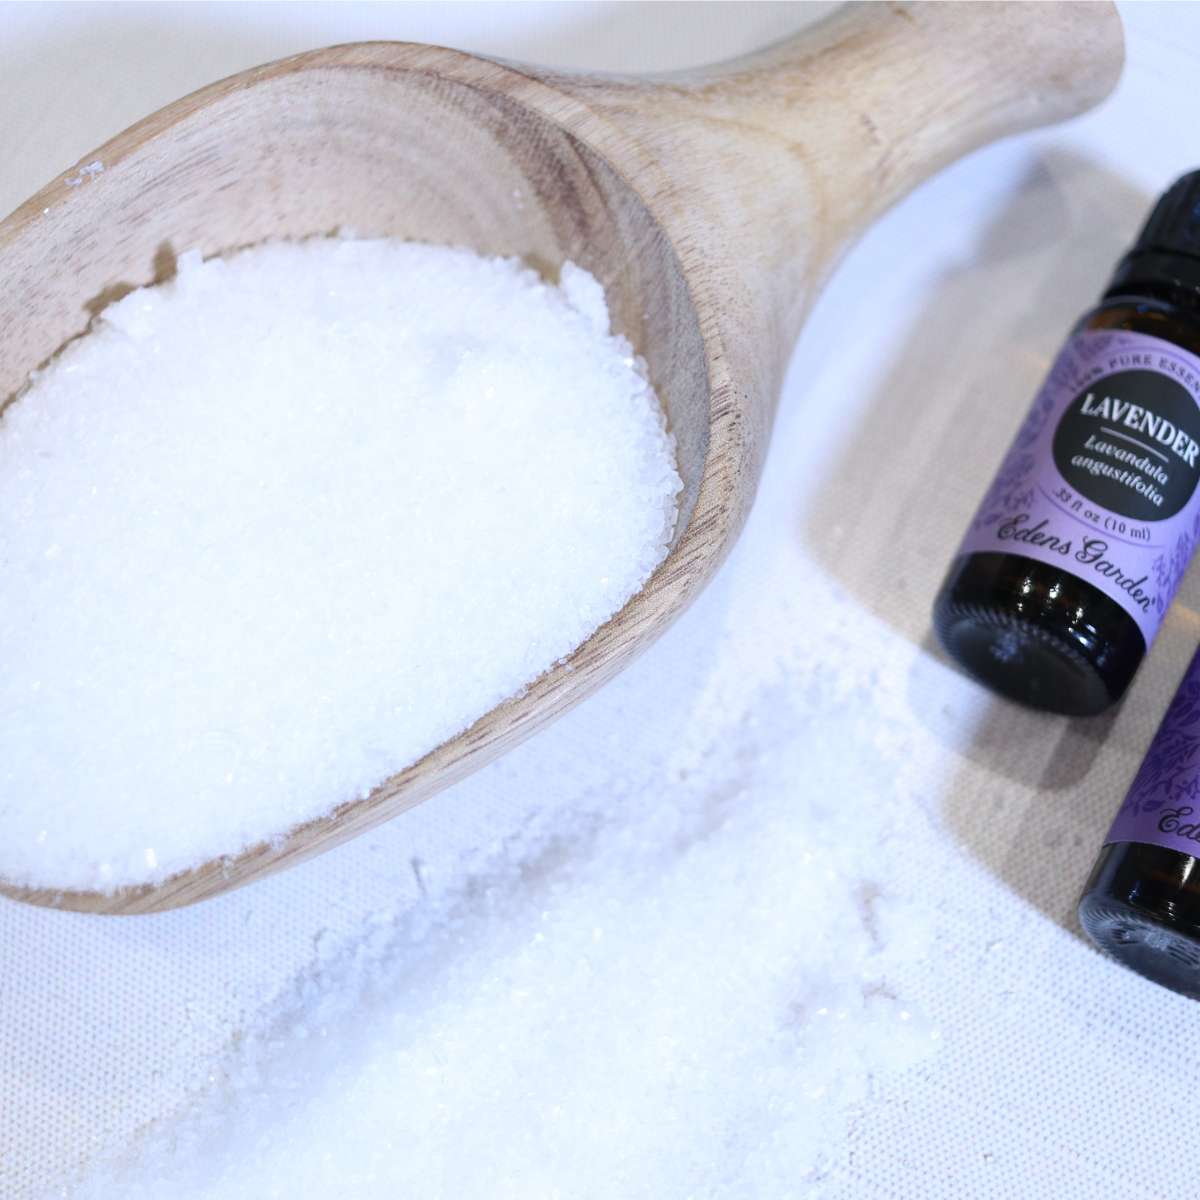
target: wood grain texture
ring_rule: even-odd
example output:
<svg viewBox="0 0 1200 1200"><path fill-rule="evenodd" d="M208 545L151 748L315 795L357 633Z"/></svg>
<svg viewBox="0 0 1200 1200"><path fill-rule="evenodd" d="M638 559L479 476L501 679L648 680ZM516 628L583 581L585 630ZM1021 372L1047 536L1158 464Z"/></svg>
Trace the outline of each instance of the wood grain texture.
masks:
<svg viewBox="0 0 1200 1200"><path fill-rule="evenodd" d="M370 793L280 839L149 887L105 893L34 890L0 883L0 892L35 903L98 913L147 913L195 902L321 852L428 798L539 729L603 684L657 637L711 579L745 520L758 480L784 366L805 313L839 255L876 215L941 166L989 140L1079 113L1107 95L1123 63L1121 28L1111 4L941 4L857 4L790 42L704 71L644 78L564 74L417 44L371 43L334 47L285 59L214 84L147 118L81 161L104 169L55 181L0 224L0 397L10 396L112 297L172 273L175 253L195 246L210 255L272 237L302 237L349 225L358 232L464 244L486 253L519 255L551 274L569 257L594 272L606 288L616 325L643 353L677 439L686 492L672 551L641 593L576 651L529 688Z"/></svg>

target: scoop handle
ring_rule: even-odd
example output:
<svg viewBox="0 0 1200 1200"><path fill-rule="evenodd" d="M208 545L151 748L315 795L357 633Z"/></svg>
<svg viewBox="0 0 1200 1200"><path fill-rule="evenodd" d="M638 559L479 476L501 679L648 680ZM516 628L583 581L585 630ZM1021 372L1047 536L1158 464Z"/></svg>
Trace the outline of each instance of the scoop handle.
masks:
<svg viewBox="0 0 1200 1200"><path fill-rule="evenodd" d="M941 167L994 139L1077 115L1104 99L1119 79L1124 56L1122 25L1112 2L974 3L949 1L937 3L854 3L796 36L762 51L704 69L586 88L588 104L608 108L610 118L634 129L671 182L678 212L664 199L664 218L694 223L700 209L708 229L723 229L731 250L749 269L760 268L788 350L809 299L843 248L885 209Z"/></svg>
<svg viewBox="0 0 1200 1200"><path fill-rule="evenodd" d="M997 138L1078 115L1107 96L1118 81L1124 61L1123 30L1114 4L1108 2L982 3L949 1L938 3L856 3L809 31L751 56L712 67L690 81L703 105L718 97L744 128L785 142L819 182L826 204L841 223L861 226L925 178L958 157Z"/></svg>

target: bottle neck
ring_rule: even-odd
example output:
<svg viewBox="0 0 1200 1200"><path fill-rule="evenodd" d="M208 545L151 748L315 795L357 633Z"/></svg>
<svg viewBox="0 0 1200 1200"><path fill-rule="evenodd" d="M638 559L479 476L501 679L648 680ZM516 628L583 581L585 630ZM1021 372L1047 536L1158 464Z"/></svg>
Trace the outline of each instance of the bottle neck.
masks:
<svg viewBox="0 0 1200 1200"><path fill-rule="evenodd" d="M1128 254L1118 266L1102 298L1102 302L1123 298L1141 298L1154 300L1200 314L1200 258L1152 251Z"/></svg>

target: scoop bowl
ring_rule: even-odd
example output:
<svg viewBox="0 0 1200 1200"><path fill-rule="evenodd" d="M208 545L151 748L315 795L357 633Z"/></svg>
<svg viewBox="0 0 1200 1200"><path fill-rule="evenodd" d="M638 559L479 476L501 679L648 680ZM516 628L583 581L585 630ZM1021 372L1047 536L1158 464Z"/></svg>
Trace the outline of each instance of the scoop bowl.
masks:
<svg viewBox="0 0 1200 1200"><path fill-rule="evenodd" d="M106 892L56 891L0 883L0 891L23 901L97 913L148 913L196 902L333 847L445 788L539 729L602 685L666 629L717 570L747 516L759 477L783 370L806 311L839 256L875 216L940 167L990 140L1082 112L1111 91L1123 63L1121 27L1111 4L945 4L856 4L780 46L702 71L643 78L571 74L501 62L422 44L368 43L320 49L241 73L176 102L111 140L0 223L0 397L10 396L112 298L170 275L176 253L195 247L210 256L271 238L312 236L344 228L519 256L551 276L569 258L594 273L606 289L615 326L643 355L677 441L684 492L673 547L643 590L571 655L510 700L362 798L267 842L148 886Z"/></svg>

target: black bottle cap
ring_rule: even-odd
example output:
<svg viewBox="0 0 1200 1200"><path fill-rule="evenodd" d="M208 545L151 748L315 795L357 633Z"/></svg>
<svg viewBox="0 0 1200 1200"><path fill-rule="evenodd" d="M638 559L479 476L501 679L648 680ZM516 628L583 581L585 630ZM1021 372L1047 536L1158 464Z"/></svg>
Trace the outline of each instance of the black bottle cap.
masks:
<svg viewBox="0 0 1200 1200"><path fill-rule="evenodd" d="M1160 197L1134 244L1119 264L1106 294L1127 294L1141 286L1169 286L1200 293L1200 169L1181 177Z"/></svg>

